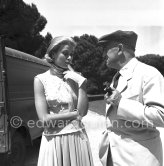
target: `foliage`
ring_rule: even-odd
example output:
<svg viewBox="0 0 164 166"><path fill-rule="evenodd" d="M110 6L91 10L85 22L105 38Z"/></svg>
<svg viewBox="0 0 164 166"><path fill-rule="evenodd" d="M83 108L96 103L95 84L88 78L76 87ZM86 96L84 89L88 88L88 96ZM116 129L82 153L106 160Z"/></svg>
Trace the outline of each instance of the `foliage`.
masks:
<svg viewBox="0 0 164 166"><path fill-rule="evenodd" d="M138 60L144 63L152 66L159 70L164 77L164 64L163 66L164 62L164 57L159 55L153 54L148 54L146 55L137 57Z"/></svg>
<svg viewBox="0 0 164 166"><path fill-rule="evenodd" d="M104 62L104 57L102 56L103 50L98 44L97 45L98 40L95 36L91 35L83 34L85 35L79 36L81 37L75 36L74 39L76 41L77 45L73 55L73 65L74 69L80 72L87 78L88 78L88 88L87 86L88 93L92 94L103 93L103 83L108 80L108 81L111 80L112 76L113 75L109 73L114 71L111 69L109 69L107 68L105 63Z"/></svg>
<svg viewBox="0 0 164 166"><path fill-rule="evenodd" d="M47 33L44 40L43 41L40 46L38 50L36 50L34 54L36 57L43 58L43 57L45 54L49 45L51 40L52 40L52 35L49 33Z"/></svg>
<svg viewBox="0 0 164 166"><path fill-rule="evenodd" d="M29 5L25 4L22 0L7 0L1 2L0 15L0 35L5 35L6 37L6 46L25 52L26 52L33 55L40 46L45 39L40 33L44 28L47 22L46 18L45 18L39 13L37 8L35 4Z"/></svg>

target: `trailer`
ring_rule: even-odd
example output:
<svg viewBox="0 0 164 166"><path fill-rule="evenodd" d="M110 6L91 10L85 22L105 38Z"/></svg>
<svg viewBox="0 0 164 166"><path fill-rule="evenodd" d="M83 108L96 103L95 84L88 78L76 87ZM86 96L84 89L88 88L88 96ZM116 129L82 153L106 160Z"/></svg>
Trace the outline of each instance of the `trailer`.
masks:
<svg viewBox="0 0 164 166"><path fill-rule="evenodd" d="M37 74L42 73L46 71L50 68L50 64L49 64L43 60L28 54L24 53L20 51L5 47L4 43L4 38L0 36L0 160L1 166L23 166L26 154L26 145L32 145L33 140L41 136L43 129L39 122L36 111L34 101L34 93L33 84L34 78Z"/></svg>

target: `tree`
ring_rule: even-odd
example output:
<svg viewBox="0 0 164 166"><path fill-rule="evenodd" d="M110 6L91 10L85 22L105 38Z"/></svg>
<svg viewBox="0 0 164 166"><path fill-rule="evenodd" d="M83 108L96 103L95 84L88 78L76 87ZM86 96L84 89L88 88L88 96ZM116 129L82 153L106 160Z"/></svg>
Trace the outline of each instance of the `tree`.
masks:
<svg viewBox="0 0 164 166"><path fill-rule="evenodd" d="M44 28L47 22L46 18L41 15L38 11L38 10L35 4L29 5L25 4L22 0L3 0L2 3L2 7L0 11L0 35L5 35L6 37L6 46L17 49L18 50L29 53L30 54L34 54L44 40L44 38L40 33Z"/></svg>
<svg viewBox="0 0 164 166"><path fill-rule="evenodd" d="M137 57L138 60L144 63L152 66L159 70L164 77L164 64L163 66L164 62L164 57L159 55L153 54L145 54L147 55Z"/></svg>
<svg viewBox="0 0 164 166"><path fill-rule="evenodd" d="M46 52L51 40L52 40L52 35L49 33L47 33L44 39L44 40L40 46L38 50L36 50L36 52L34 54L36 57L43 58L46 53Z"/></svg>
<svg viewBox="0 0 164 166"><path fill-rule="evenodd" d="M107 68L105 63L104 62L105 60L103 56L102 57L103 51L102 47L98 46L98 40L95 36L91 35L83 34L85 35L79 36L81 37L75 36L74 39L76 41L77 45L73 55L73 65L74 69L80 72L87 78L88 78L88 88L87 86L88 93L92 94L103 93L103 83L106 81L110 81L112 76L113 75L109 73L114 71Z"/></svg>

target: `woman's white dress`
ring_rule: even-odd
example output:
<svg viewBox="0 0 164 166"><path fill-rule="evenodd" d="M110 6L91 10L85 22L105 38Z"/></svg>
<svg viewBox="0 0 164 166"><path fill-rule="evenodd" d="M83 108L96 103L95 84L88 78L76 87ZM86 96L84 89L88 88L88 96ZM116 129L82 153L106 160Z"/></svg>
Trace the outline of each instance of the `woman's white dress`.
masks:
<svg viewBox="0 0 164 166"><path fill-rule="evenodd" d="M44 128L44 133L43 131L42 137L39 154L38 162L38 166L93 166L93 162L92 157L89 141L85 131L84 126L79 120L67 121L63 121L61 120L57 122L51 122L51 124L47 124ZM42 83L44 87L44 91L50 114L61 114L67 112L73 111L76 107L77 101L76 88L71 88L69 84L62 79L52 74L50 70L46 72L36 76Z"/></svg>

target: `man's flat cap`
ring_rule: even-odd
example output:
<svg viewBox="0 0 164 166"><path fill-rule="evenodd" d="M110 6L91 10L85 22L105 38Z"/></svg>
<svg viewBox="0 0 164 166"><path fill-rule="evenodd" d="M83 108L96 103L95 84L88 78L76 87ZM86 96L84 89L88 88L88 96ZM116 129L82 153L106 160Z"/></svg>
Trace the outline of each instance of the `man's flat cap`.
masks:
<svg viewBox="0 0 164 166"><path fill-rule="evenodd" d="M120 30L116 31L110 34L105 35L99 38L98 43L98 45L101 45L105 47L107 46L111 46L111 48L116 46L121 43L126 46L126 47L131 49L135 51L136 44L137 38L137 34L135 32L131 31L125 31Z"/></svg>

